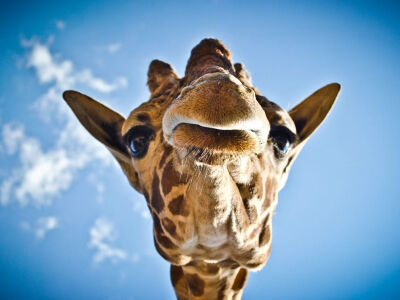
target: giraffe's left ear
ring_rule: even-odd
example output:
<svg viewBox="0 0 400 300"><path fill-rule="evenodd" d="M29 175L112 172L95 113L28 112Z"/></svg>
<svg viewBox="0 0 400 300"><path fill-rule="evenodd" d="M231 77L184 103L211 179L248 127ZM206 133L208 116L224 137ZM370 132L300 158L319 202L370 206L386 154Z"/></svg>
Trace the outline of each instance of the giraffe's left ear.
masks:
<svg viewBox="0 0 400 300"><path fill-rule="evenodd" d="M133 167L130 157L121 135L121 129L125 119L121 115L89 97L76 91L65 91L62 96L83 126L88 130L90 134L107 147L116 159L133 187L138 191L141 192L141 188L137 174Z"/></svg>
<svg viewBox="0 0 400 300"><path fill-rule="evenodd" d="M299 144L304 144L304 143L323 121L331 109L336 99L340 89L340 85L336 83L332 83L321 88L300 103L288 112L289 114L294 121L299 139Z"/></svg>
<svg viewBox="0 0 400 300"><path fill-rule="evenodd" d="M249 87L252 87L252 81L250 73L246 70L244 65L241 63L235 63L234 67L237 78L244 84Z"/></svg>
<svg viewBox="0 0 400 300"><path fill-rule="evenodd" d="M284 167L279 189L281 189L285 184L292 165L307 140L310 136L324 120L331 109L336 99L340 89L340 85L336 83L332 83L321 88L290 110L289 114L295 124L298 138L289 158L286 166Z"/></svg>

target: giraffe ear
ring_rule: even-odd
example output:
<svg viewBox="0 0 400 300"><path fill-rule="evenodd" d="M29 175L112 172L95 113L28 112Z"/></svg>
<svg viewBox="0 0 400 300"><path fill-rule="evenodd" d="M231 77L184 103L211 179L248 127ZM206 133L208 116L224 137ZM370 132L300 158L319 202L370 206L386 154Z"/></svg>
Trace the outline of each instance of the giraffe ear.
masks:
<svg viewBox="0 0 400 300"><path fill-rule="evenodd" d="M244 84L249 87L252 87L252 81L250 73L246 70L245 66L241 63L235 63L234 67L237 78Z"/></svg>
<svg viewBox="0 0 400 300"><path fill-rule="evenodd" d="M141 189L137 173L136 173L131 162L130 156L122 139L121 133L121 129L125 119L121 115L89 97L76 91L66 91L62 94L64 99L83 126L88 130L90 134L107 147L116 159L133 187L141 193Z"/></svg>
<svg viewBox="0 0 400 300"><path fill-rule="evenodd" d="M159 60L153 60L150 64L148 72L148 79L147 84L152 96L160 92L170 84L174 84L179 80L178 76L170 64L164 62Z"/></svg>
<svg viewBox="0 0 400 300"><path fill-rule="evenodd" d="M321 88L290 110L289 114L294 121L299 139L299 144L303 144L324 120L331 109L336 99L340 89L340 85L336 83L332 83Z"/></svg>

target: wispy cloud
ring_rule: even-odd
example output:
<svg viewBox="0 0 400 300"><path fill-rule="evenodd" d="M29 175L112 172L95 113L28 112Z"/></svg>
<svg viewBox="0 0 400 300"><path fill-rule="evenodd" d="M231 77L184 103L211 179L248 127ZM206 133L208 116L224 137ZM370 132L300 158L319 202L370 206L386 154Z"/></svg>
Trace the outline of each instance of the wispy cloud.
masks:
<svg viewBox="0 0 400 300"><path fill-rule="evenodd" d="M92 260L96 263L100 263L106 260L110 260L114 263L124 260L128 259L128 254L125 250L118 248L112 246L111 244L116 238L116 232L112 223L106 219L102 218L98 218L90 229L90 237L89 248L94 248L96 252ZM139 258L135 256L135 260Z"/></svg>
<svg viewBox="0 0 400 300"><path fill-rule="evenodd" d="M118 43L113 43L108 45L107 44L106 49L107 51L112 54L117 52L118 51L119 51L122 46L122 44Z"/></svg>
<svg viewBox="0 0 400 300"><path fill-rule="evenodd" d="M57 228L59 224L58 221L59 220L55 217L51 216L49 217L39 218L37 221L37 227L35 231L35 235L40 239L43 239L48 232Z"/></svg>
<svg viewBox="0 0 400 300"><path fill-rule="evenodd" d="M104 54L102 53L114 54L118 52L122 47L122 44L117 42L114 43L112 43L104 45L105 44L101 45L94 46L94 50L99 51L97 52Z"/></svg>
<svg viewBox="0 0 400 300"><path fill-rule="evenodd" d="M73 88L77 85L90 88L95 91L103 93L108 93L127 85L127 80L123 77L117 78L114 82L110 83L100 78L94 76L90 69L76 71L73 64L70 60L57 60L50 50L49 45L43 44L36 40L25 40L21 43L27 50L27 68L33 68L40 83L49 85L47 92L34 102L34 106L45 119L52 124L52 129L58 129L56 138L51 147L44 149L40 139L27 135L23 124L16 122L3 125L2 130L2 145L8 155L18 155L19 165L12 169L9 176L0 183L0 203L7 205L13 198L23 205L33 203L39 205L51 203L54 197L69 187L78 170L82 169L92 162L100 162L98 166L111 164L111 157L100 143L89 137L89 135L78 122L60 96L64 90Z"/></svg>
<svg viewBox="0 0 400 300"><path fill-rule="evenodd" d="M65 22L61 20L57 20L55 23L57 28L60 30L61 30L65 29L66 25L66 24Z"/></svg>
<svg viewBox="0 0 400 300"><path fill-rule="evenodd" d="M57 218L53 216L49 216L47 217L42 217L36 220L36 221L32 226L29 222L25 221L21 222L20 227L24 230L28 231L32 231L37 238L41 240L42 239L44 239L48 232L49 232L58 228L59 226L59 222Z"/></svg>
<svg viewBox="0 0 400 300"><path fill-rule="evenodd" d="M4 125L2 135L3 133L3 139L5 148L8 154L14 154L18 149L20 143L24 138L25 137L24 130L23 126L16 124L9 124L5 126Z"/></svg>
<svg viewBox="0 0 400 300"><path fill-rule="evenodd" d="M87 163L88 159L83 155L66 150L61 147L56 147L45 152L41 149L41 145L39 140L35 138L26 136L23 125L18 123L14 124L4 124L2 136L5 143L6 151L10 154L18 153L20 162L20 166L12 170L12 175L2 182L1 189L1 197L0 201L4 205L8 204L10 200L12 190L16 199L21 205L26 205L30 201L38 205L43 204L50 203L53 196L57 195L60 191L67 189L70 185L75 171L81 168Z"/></svg>
<svg viewBox="0 0 400 300"><path fill-rule="evenodd" d="M104 93L108 93L127 85L127 79L123 77L117 78L113 83L109 83L102 79L94 76L89 68L79 71L75 71L73 64L70 60L66 60L59 62L55 61L54 56L51 54L48 46L36 41L25 41L23 44L30 48L30 52L28 54L28 62L27 66L34 68L41 83L55 82L56 87L65 88L78 84L83 84L88 86L97 91Z"/></svg>
<svg viewBox="0 0 400 300"><path fill-rule="evenodd" d="M151 216L148 208L146 204L145 205L145 201L140 201L143 199L137 200L139 199L135 199L134 201L133 199L133 211L140 214L142 217L146 219L150 219Z"/></svg>

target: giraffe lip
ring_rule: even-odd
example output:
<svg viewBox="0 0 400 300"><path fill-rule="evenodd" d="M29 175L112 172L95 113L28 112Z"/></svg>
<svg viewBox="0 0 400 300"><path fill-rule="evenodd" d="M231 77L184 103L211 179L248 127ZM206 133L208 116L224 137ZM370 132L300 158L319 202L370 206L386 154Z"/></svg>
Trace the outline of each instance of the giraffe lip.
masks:
<svg viewBox="0 0 400 300"><path fill-rule="evenodd" d="M255 130L243 129L219 129L201 126L202 125L187 123L180 123L174 128L170 139L175 147L182 148L194 148L204 150L210 153L217 154L227 153L228 154L240 154L260 152L265 144L261 140L259 136L261 134Z"/></svg>
<svg viewBox="0 0 400 300"><path fill-rule="evenodd" d="M241 154L259 153L264 149L267 139L270 126L264 110L257 101L253 90L245 86L234 76L219 72L204 75L183 89L178 97L173 101L164 114L162 124L165 139L172 146L182 149L199 149L208 155Z"/></svg>

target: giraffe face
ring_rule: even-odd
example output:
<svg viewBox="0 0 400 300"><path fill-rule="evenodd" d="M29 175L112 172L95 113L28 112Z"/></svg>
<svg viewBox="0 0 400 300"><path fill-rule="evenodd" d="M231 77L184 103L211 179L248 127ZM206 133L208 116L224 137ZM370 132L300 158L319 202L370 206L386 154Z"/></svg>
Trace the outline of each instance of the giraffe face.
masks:
<svg viewBox="0 0 400 300"><path fill-rule="evenodd" d="M238 78L225 72L212 72L204 75L176 91L168 88L134 110L122 126L122 136L128 148L143 191L152 210L155 223L155 238L159 253L175 264L183 264L200 257L205 260L218 261L234 258L235 262L253 268L263 265L266 261L270 244L270 215L274 209L281 180L287 171L296 143L296 127L289 114L278 106L270 103L253 89L244 85ZM146 149L137 155L137 149Z"/></svg>
<svg viewBox="0 0 400 300"><path fill-rule="evenodd" d="M211 165L223 167L245 161L245 157L265 155L270 152L279 165L287 155L295 139L296 128L293 122L285 111L277 107L272 125L272 135L270 136L271 125L262 106L258 102L254 90L243 85L236 77L223 73L212 73L203 76L192 84L183 88L177 96L171 99L164 99L158 96L159 105L155 105L152 99L133 111L122 126L122 135L133 159L133 163L137 169L149 170L152 161L165 152L172 153L176 156L175 164L184 164L186 168L192 168L191 174L198 171L199 167ZM143 182L151 182L151 180L143 180Z"/></svg>
<svg viewBox="0 0 400 300"><path fill-rule="evenodd" d="M233 66L229 52L219 41L207 39L193 49L184 78L179 79L170 65L156 60L151 63L148 74L148 83L151 94L150 100L133 110L127 119L86 96L70 91L64 93L64 97L78 118L91 134L108 148L120 164L132 186L145 195L153 217L155 246L161 255L175 265L185 265L194 261L202 261L249 268L258 268L267 262L271 244L271 218L276 206L278 192L285 184L290 167L307 139L323 120L331 108L339 89L339 85L331 84L319 90L288 112L268 100L252 87L249 75L241 64Z"/></svg>

